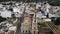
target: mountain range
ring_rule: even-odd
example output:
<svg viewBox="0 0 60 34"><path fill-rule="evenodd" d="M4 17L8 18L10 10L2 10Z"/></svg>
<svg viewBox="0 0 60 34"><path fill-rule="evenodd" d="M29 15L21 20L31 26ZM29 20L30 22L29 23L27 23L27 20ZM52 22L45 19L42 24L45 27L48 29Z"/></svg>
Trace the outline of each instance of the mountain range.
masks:
<svg viewBox="0 0 60 34"><path fill-rule="evenodd" d="M51 2L52 1L56 1L60 2L60 0L36 0L39 1L46 1ZM21 0L0 0L0 2L7 1L23 1ZM27 0L30 1L35 1L33 0ZM22 0L24 1L26 0Z"/></svg>

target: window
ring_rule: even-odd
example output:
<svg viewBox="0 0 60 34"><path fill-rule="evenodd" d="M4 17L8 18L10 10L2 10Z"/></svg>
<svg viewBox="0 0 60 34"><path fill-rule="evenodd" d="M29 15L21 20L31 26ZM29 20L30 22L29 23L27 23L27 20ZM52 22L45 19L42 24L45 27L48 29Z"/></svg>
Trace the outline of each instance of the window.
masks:
<svg viewBox="0 0 60 34"><path fill-rule="evenodd" d="M29 31L30 33L30 30Z"/></svg>
<svg viewBox="0 0 60 34"><path fill-rule="evenodd" d="M58 7L54 8L57 9L57 8Z"/></svg>
<svg viewBox="0 0 60 34"><path fill-rule="evenodd" d="M31 34L30 30L29 29L29 34Z"/></svg>
<svg viewBox="0 0 60 34"><path fill-rule="evenodd" d="M23 32L24 34L24 31Z"/></svg>
<svg viewBox="0 0 60 34"><path fill-rule="evenodd" d="M36 22L36 20L33 21Z"/></svg>
<svg viewBox="0 0 60 34"><path fill-rule="evenodd" d="M26 32L27 34L27 29Z"/></svg>

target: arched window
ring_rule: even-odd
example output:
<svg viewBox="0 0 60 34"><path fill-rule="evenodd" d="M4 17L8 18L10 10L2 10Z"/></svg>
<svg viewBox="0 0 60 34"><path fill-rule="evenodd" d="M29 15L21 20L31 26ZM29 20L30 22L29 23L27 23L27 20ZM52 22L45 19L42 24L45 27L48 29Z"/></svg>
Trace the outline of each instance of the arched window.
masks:
<svg viewBox="0 0 60 34"><path fill-rule="evenodd" d="M29 34L31 34L30 30L29 29Z"/></svg>
<svg viewBox="0 0 60 34"><path fill-rule="evenodd" d="M33 21L36 22L36 20Z"/></svg>
<svg viewBox="0 0 60 34"><path fill-rule="evenodd" d="M30 29L29 32L30 34Z"/></svg>
<svg viewBox="0 0 60 34"><path fill-rule="evenodd" d="M27 34L27 29L26 32Z"/></svg>
<svg viewBox="0 0 60 34"><path fill-rule="evenodd" d="M24 31L23 32L24 34Z"/></svg>

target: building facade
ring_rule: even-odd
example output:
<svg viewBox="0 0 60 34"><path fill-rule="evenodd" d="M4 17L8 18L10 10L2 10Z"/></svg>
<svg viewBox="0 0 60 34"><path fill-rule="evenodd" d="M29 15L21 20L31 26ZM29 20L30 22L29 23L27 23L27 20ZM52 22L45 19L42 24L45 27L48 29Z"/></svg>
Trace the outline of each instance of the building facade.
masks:
<svg viewBox="0 0 60 34"><path fill-rule="evenodd" d="M24 22L22 24L21 29L21 33L26 34L30 34L31 32L31 27L32 23L31 25L32 21L31 19L32 19L30 14L26 13L25 12L24 18Z"/></svg>

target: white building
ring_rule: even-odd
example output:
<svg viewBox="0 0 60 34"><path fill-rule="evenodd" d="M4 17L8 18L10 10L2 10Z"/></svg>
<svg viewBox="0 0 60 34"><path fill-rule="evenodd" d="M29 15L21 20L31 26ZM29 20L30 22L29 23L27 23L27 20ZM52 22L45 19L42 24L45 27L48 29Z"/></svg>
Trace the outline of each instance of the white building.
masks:
<svg viewBox="0 0 60 34"><path fill-rule="evenodd" d="M11 17L12 13L11 11L0 11L0 16L4 17L5 18L10 17L11 19L12 15Z"/></svg>
<svg viewBox="0 0 60 34"><path fill-rule="evenodd" d="M20 6L18 9L18 7L14 7L13 10L13 11L15 15L15 17L20 17L24 10L24 6Z"/></svg>

